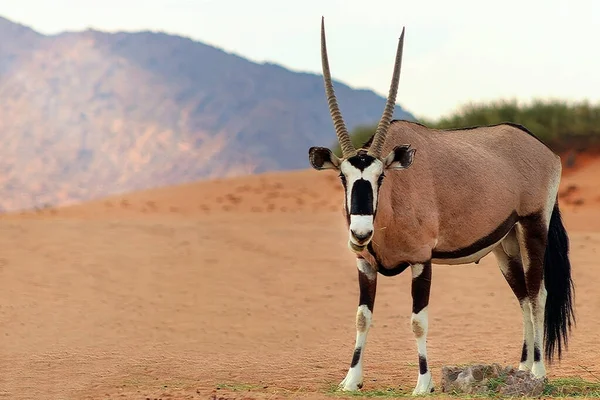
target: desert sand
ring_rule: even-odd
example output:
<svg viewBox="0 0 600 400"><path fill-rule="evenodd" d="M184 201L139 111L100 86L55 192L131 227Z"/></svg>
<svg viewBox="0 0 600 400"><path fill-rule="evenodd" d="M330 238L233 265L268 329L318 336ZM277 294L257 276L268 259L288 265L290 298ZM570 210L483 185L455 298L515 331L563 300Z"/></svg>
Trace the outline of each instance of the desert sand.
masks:
<svg viewBox="0 0 600 400"><path fill-rule="evenodd" d="M358 289L355 260L348 250L341 207L342 194L336 173L310 171L269 174L154 189L66 207L1 216L0 224L0 398L64 399L331 398L331 387L342 381L352 357ZM517 364L521 352L522 318L518 304L498 268L493 254L476 264L434 267L430 307L429 360L438 389L442 365L473 363ZM576 292L577 324L562 362L549 366L549 378L578 376L594 381L600 374L600 290L598 285L600 242L600 160L591 158L563 176L560 202L571 239L571 256ZM365 355L365 390L394 388L411 393L418 373L416 346L409 324L411 306L409 273L392 278L379 279L374 315Z"/></svg>

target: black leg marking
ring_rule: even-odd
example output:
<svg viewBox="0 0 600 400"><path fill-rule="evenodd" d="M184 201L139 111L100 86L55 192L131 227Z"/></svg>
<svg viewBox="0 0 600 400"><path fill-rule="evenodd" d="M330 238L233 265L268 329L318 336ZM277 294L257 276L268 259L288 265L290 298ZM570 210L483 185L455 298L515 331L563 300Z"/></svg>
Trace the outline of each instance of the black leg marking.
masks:
<svg viewBox="0 0 600 400"><path fill-rule="evenodd" d="M460 258L472 255L485 248L497 243L513 228L519 217L515 210L513 211L502 224L486 236L478 240L472 244L464 248L450 251L440 251L434 250L433 253L432 258L437 259L451 259Z"/></svg>
<svg viewBox="0 0 600 400"><path fill-rule="evenodd" d="M526 361L527 361L527 353L528 351L527 344L524 340L522 348L522 352L520 361L523 363Z"/></svg>
<svg viewBox="0 0 600 400"><path fill-rule="evenodd" d="M428 370L428 366L426 357L419 355L419 371L421 375L422 375L426 374Z"/></svg>
<svg viewBox="0 0 600 400"><path fill-rule="evenodd" d="M351 364L351 368L355 367L358 363L360 359L361 353L361 347L357 347L354 352Z"/></svg>
<svg viewBox="0 0 600 400"><path fill-rule="evenodd" d="M529 263L525 276L526 285L528 294L532 303L532 308L536 307L532 297L537 297L542 284L544 259L547 240L547 232L541 216L537 215L533 215L526 218L521 222L524 232L524 241L526 253L526 257Z"/></svg>
<svg viewBox="0 0 600 400"><path fill-rule="evenodd" d="M523 269L523 265L520 259L520 255L518 255L519 258L508 256L500 246L493 251L498 261L502 273L520 304L527 298L528 294L525 278L525 274Z"/></svg>
<svg viewBox="0 0 600 400"><path fill-rule="evenodd" d="M521 260L515 258L511 258L508 262L508 272L506 273L502 271L505 278L520 303L527 297L527 289L525 281L525 275L523 270L523 266Z"/></svg>
<svg viewBox="0 0 600 400"><path fill-rule="evenodd" d="M539 362L541 359L541 354L540 349L536 346L534 346L534 362Z"/></svg>
<svg viewBox="0 0 600 400"><path fill-rule="evenodd" d="M376 293L376 274L375 279L371 280L369 278L366 274L359 270L358 273L358 278L360 291L359 300L359 306L366 305L371 312L373 312L374 306L375 297Z"/></svg>
<svg viewBox="0 0 600 400"><path fill-rule="evenodd" d="M417 277L412 280L412 287L411 287L413 302L413 313L417 314L424 308L428 306L430 294L431 279L432 273L431 262L427 262L423 264L423 270L421 274Z"/></svg>

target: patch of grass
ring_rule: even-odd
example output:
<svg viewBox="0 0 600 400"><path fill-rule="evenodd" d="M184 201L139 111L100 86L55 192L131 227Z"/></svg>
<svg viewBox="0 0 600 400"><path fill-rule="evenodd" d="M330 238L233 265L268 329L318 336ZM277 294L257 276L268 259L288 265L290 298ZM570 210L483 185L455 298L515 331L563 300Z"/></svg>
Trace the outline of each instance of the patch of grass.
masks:
<svg viewBox="0 0 600 400"><path fill-rule="evenodd" d="M250 384L236 383L220 383L216 385L216 389L219 390L241 391L250 391L254 389L264 388L262 386Z"/></svg>
<svg viewBox="0 0 600 400"><path fill-rule="evenodd" d="M575 377L573 378L558 378L548 382L543 393L544 396L559 397L571 397L600 398L600 381L587 381L579 377Z"/></svg>
<svg viewBox="0 0 600 400"><path fill-rule="evenodd" d="M337 385L331 385L328 391L329 394L344 397L361 397L374 398L372 397L381 398L389 398L410 397L412 393L405 391L400 388L384 388L374 389L368 390L362 389L358 391L351 392L343 391L339 390Z"/></svg>
<svg viewBox="0 0 600 400"><path fill-rule="evenodd" d="M488 390L492 393L496 393L500 387L506 383L506 375L502 375L497 378L489 378L487 382L487 384Z"/></svg>
<svg viewBox="0 0 600 400"><path fill-rule="evenodd" d="M541 398L600 398L600 381L588 381L576 376L575 378L559 378L548 381ZM412 394L412 390L404 390L400 388L388 388L364 389L354 392L346 392L339 390L337 385L330 385L326 393L334 396L343 397L378 398L413 398ZM485 394L441 393L441 389L440 385L436 385L436 391L424 397L431 399L453 397L457 399L481 399L500 398L502 397L497 391L499 387L505 383L506 377L502 376L501 377L488 380L488 386L489 392Z"/></svg>

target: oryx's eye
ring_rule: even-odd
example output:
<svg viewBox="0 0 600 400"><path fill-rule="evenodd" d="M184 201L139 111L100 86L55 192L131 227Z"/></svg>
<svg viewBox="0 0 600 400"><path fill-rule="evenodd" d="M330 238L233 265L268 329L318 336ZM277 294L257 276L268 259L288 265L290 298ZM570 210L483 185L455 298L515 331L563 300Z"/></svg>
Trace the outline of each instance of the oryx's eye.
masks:
<svg viewBox="0 0 600 400"><path fill-rule="evenodd" d="M383 180L385 176L385 174L381 174L378 179L378 185L381 185Z"/></svg>
<svg viewBox="0 0 600 400"><path fill-rule="evenodd" d="M346 179L345 174L344 176L341 172L339 176L341 181L345 186L346 182Z"/></svg>

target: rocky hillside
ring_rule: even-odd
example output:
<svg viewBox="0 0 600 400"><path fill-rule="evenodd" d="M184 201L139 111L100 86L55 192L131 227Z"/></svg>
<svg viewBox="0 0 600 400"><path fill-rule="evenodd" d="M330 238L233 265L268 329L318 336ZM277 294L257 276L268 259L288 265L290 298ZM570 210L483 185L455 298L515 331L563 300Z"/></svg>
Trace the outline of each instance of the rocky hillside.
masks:
<svg viewBox="0 0 600 400"><path fill-rule="evenodd" d="M272 64L258 64L190 39L159 33L105 33L96 31L70 32L52 36L44 36L24 26L0 18L0 188L0 211L4 211L68 203L123 192L210 178L276 170L308 168L307 149L313 145L330 145L335 139L320 75L293 72ZM349 128L376 121L381 115L385 99L370 91L353 89L336 82L336 91ZM398 107L394 118L415 119Z"/></svg>

